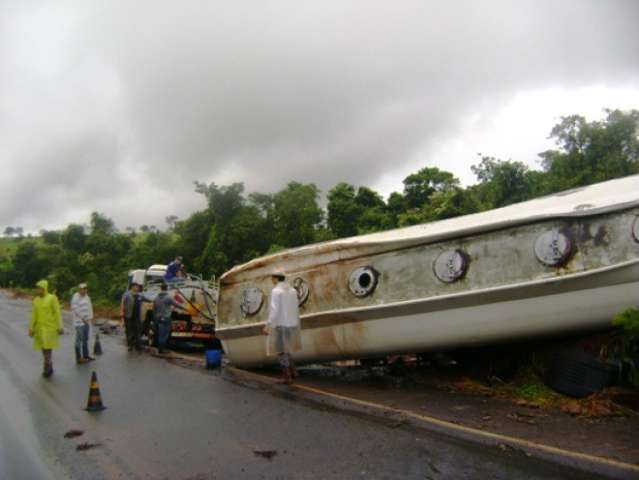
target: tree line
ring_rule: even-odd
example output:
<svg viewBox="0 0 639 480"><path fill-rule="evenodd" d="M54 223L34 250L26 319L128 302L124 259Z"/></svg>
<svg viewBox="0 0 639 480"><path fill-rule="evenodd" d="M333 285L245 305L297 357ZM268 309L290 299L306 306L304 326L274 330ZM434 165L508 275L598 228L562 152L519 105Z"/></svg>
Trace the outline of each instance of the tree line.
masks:
<svg viewBox="0 0 639 480"><path fill-rule="evenodd" d="M4 231L4 235L8 237L13 237L14 235L18 237L22 237L24 231L22 227L19 227L7 226Z"/></svg>
<svg viewBox="0 0 639 480"><path fill-rule="evenodd" d="M113 221L101 213L93 212L88 225L71 224L59 231L43 231L36 237L7 239L16 243L15 248L0 250L0 284L30 288L38 279L46 277L61 296L67 297L79 281L87 281L95 299L106 302L115 300L124 287L128 270L168 262L178 253L184 257L188 270L205 276L219 275L233 266L265 254L312 243L429 222L487 210L572 188L639 173L639 111L608 110L602 121L588 121L580 115L565 117L551 129L550 138L555 140L556 148L540 153L540 169L531 169L521 162L480 155L472 170L477 179L475 184L464 187L452 173L436 167L426 167L406 177L401 192L394 192L386 199L369 187L340 182L327 193L326 208L321 207L321 192L317 186L293 181L276 193L247 193L242 182L223 185L195 182L194 189L206 198L206 207L181 220L172 215L166 217L168 227L164 232L154 226L143 226L140 233L131 227L122 232L116 229ZM17 233L14 228L4 233L9 237Z"/></svg>

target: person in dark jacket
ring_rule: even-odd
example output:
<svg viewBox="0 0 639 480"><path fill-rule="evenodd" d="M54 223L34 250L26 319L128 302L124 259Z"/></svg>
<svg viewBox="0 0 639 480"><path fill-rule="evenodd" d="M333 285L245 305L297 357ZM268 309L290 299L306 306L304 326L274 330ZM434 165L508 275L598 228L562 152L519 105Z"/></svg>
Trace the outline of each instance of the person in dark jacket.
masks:
<svg viewBox="0 0 639 480"><path fill-rule="evenodd" d="M165 348L169 338L171 329L171 319L172 307L182 309L184 308L168 295L168 287L166 283L161 284L161 290L154 300L153 305L153 316L156 327L156 331L158 336L158 353L165 353Z"/></svg>
<svg viewBox="0 0 639 480"><path fill-rule="evenodd" d="M164 276L164 281L171 282L181 280L185 275L183 261L183 256L177 256L167 267L166 272Z"/></svg>
<svg viewBox="0 0 639 480"><path fill-rule="evenodd" d="M124 323L125 327L127 345L130 352L135 348L137 351L141 351L141 318L142 296L140 293L140 285L132 282L130 289L123 295L120 308L121 319Z"/></svg>

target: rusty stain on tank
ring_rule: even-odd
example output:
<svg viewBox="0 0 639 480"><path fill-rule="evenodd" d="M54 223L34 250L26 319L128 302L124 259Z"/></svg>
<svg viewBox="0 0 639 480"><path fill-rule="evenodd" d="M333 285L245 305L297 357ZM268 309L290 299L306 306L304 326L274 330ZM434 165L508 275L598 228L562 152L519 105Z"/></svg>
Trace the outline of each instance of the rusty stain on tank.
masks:
<svg viewBox="0 0 639 480"><path fill-rule="evenodd" d="M343 334L343 346L345 351L354 351L360 348L363 342L366 329L366 325L362 322L355 322L343 326L341 330L342 330Z"/></svg>
<svg viewBox="0 0 639 480"><path fill-rule="evenodd" d="M605 226L604 225L600 225L595 236L594 237L594 245L597 246L608 246L609 243L608 232Z"/></svg>
<svg viewBox="0 0 639 480"><path fill-rule="evenodd" d="M589 241L593 238L590 228L591 227L590 223L585 223L577 226L576 231L577 232L575 236L577 241L581 243L585 243Z"/></svg>
<svg viewBox="0 0 639 480"><path fill-rule="evenodd" d="M323 328L314 333L313 338L314 344L316 351L324 351L329 350L341 351L339 344L335 335L335 330L331 328Z"/></svg>

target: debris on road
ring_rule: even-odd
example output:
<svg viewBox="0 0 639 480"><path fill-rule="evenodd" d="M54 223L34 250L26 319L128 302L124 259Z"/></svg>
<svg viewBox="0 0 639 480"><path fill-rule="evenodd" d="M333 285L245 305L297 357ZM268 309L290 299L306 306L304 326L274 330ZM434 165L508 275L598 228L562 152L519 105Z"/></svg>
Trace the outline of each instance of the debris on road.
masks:
<svg viewBox="0 0 639 480"><path fill-rule="evenodd" d="M562 412L566 413L572 416L579 416L587 418L597 418L628 415L627 409L615 404L611 399L609 393L604 391L582 400L570 400L563 402L560 408Z"/></svg>
<svg viewBox="0 0 639 480"><path fill-rule="evenodd" d="M403 419L400 419L390 424L390 427L393 428L399 428L405 426L409 425L408 424L407 420Z"/></svg>
<svg viewBox="0 0 639 480"><path fill-rule="evenodd" d="M539 409L541 406L540 404L524 400L518 400L514 403L518 406L535 409Z"/></svg>
<svg viewBox="0 0 639 480"><path fill-rule="evenodd" d="M146 351L152 356L160 358L169 359L173 358L174 357L173 352L169 351L167 351L160 353L158 349L154 348L147 348Z"/></svg>
<svg viewBox="0 0 639 480"><path fill-rule="evenodd" d="M531 415L527 415L520 412L514 412L506 415L509 419L522 423L525 423L530 425L534 425L538 424L538 421L533 418L535 417Z"/></svg>
<svg viewBox="0 0 639 480"><path fill-rule="evenodd" d="M260 456L269 460L272 460L273 457L277 455L277 451L275 450L253 450L254 455Z"/></svg>
<svg viewBox="0 0 639 480"><path fill-rule="evenodd" d="M119 332L120 324L119 320L106 320L99 325L99 329L100 333L107 335L111 335L112 334L117 335Z"/></svg>
<svg viewBox="0 0 639 480"><path fill-rule="evenodd" d="M66 439L77 437L83 435L84 431L81 430L71 429L64 434L64 438L68 438Z"/></svg>
<svg viewBox="0 0 639 480"><path fill-rule="evenodd" d="M521 451L511 445L504 443L499 443L498 445L497 443L497 447L501 452L508 453L516 453Z"/></svg>
<svg viewBox="0 0 639 480"><path fill-rule="evenodd" d="M526 457L530 457L533 455L530 453L525 451L520 448L504 443L498 443L497 448L503 453L509 455L518 455Z"/></svg>
<svg viewBox="0 0 639 480"><path fill-rule="evenodd" d="M93 443L85 442L76 446L76 450L79 451L86 451L96 447L101 446L101 444L99 443Z"/></svg>

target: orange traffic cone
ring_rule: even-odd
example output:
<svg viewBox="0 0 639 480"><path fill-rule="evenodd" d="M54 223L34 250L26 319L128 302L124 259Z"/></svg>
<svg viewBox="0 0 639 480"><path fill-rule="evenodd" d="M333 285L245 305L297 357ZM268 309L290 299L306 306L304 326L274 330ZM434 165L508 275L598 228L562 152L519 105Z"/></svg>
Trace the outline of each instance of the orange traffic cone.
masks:
<svg viewBox="0 0 639 480"><path fill-rule="evenodd" d="M95 336L94 351L94 355L102 355L103 351L102 349L100 340L99 335L97 332Z"/></svg>
<svg viewBox="0 0 639 480"><path fill-rule="evenodd" d="M102 403L97 377L95 370L92 374L89 393L87 406L85 410L92 412L101 411L107 408Z"/></svg>

